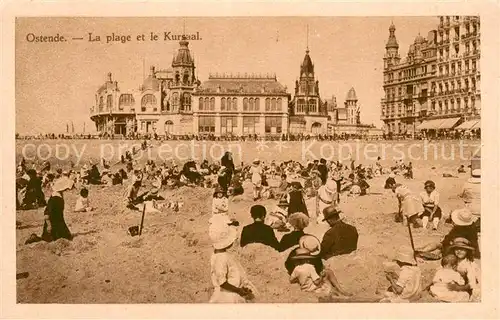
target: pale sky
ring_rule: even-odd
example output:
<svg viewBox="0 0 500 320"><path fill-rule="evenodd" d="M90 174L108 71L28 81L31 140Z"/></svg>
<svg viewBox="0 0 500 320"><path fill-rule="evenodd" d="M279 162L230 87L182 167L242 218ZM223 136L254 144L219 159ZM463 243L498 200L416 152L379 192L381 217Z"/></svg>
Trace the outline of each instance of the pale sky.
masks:
<svg viewBox="0 0 500 320"><path fill-rule="evenodd" d="M390 24L394 21L401 57L406 56L408 48L419 32L425 37L430 30L437 28L438 17L248 17L226 18L222 17L156 18L18 18L16 22L16 132L23 134L34 134L42 132L62 133L66 131L66 124L72 121L76 132L81 132L85 121L87 132L96 128L89 117L89 108L94 105L94 93L105 80L108 72L112 73L122 92L140 87L143 79L143 58L146 66L146 76L151 65L161 69L170 68L173 55L179 46L177 41L163 41L163 32L182 33L185 22L186 33L199 32L203 40L190 42L189 46L194 57L199 79L203 82L208 79L208 72L246 73L276 73L278 79L293 96L294 86L306 50L307 28L309 24L309 48L323 100L335 95L338 103L342 105L349 89L354 86L359 100L362 122L380 127L380 100L383 96L382 81L383 57ZM28 33L39 35L63 35L67 38L84 37L83 41L73 40L63 43L30 43L25 39ZM121 35L131 35L132 42L106 44L106 36L113 33ZM147 39L151 31L160 34L160 42L136 41L137 34L145 34ZM88 41L88 32L101 36L102 43Z"/></svg>

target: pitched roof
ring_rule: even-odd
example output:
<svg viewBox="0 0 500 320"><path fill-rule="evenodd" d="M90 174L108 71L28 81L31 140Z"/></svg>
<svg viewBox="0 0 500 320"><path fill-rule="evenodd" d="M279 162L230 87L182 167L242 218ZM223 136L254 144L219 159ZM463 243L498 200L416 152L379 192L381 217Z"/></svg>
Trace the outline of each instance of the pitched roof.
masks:
<svg viewBox="0 0 500 320"><path fill-rule="evenodd" d="M172 62L173 67L182 65L193 66L194 64L194 59L191 57L190 52L188 46L189 42L184 40L183 40L179 42L180 46L177 53Z"/></svg>
<svg viewBox="0 0 500 320"><path fill-rule="evenodd" d="M203 93L237 94L287 94L286 89L281 83L279 83L275 77L249 76L238 77L224 76L213 76L211 75L207 81L203 82L196 92Z"/></svg>
<svg viewBox="0 0 500 320"><path fill-rule="evenodd" d="M306 74L304 75L314 74L314 66L311 59L309 55L309 50L306 50L306 54L304 57L304 58L303 62L301 66L301 71L300 73L301 75Z"/></svg>
<svg viewBox="0 0 500 320"><path fill-rule="evenodd" d="M346 97L346 101L356 101L358 100L357 97L355 90L352 86L351 88L348 92Z"/></svg>

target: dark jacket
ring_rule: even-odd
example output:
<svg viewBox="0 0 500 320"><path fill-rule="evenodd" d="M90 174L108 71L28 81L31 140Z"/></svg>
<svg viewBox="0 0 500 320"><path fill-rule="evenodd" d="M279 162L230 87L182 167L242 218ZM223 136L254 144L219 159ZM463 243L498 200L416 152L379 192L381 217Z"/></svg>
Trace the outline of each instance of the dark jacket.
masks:
<svg viewBox="0 0 500 320"><path fill-rule="evenodd" d="M280 243L280 251L285 251L290 248L299 244L299 241L301 237L305 235L304 231L293 231L287 234L286 234L281 238Z"/></svg>
<svg viewBox="0 0 500 320"><path fill-rule="evenodd" d="M325 234L322 241L321 245L321 249L320 256L324 259L328 259L333 256L348 254L356 250L357 249L358 235L357 229L353 226L345 223L341 220L338 220Z"/></svg>
<svg viewBox="0 0 500 320"><path fill-rule="evenodd" d="M294 190L289 193L290 199L288 209L288 215L292 214L293 213L300 212L304 213L308 216L308 211L305 202L303 198L302 191L298 190Z"/></svg>
<svg viewBox="0 0 500 320"><path fill-rule="evenodd" d="M326 165L324 164L319 164L317 169L320 173L320 177L322 181L322 184L325 184L327 180L328 174L328 170Z"/></svg>
<svg viewBox="0 0 500 320"><path fill-rule="evenodd" d="M269 226L260 221L256 221L251 224L244 227L241 234L240 246L243 247L248 244L254 243L258 243L266 245L271 247L279 251L279 243L276 237L273 229Z"/></svg>

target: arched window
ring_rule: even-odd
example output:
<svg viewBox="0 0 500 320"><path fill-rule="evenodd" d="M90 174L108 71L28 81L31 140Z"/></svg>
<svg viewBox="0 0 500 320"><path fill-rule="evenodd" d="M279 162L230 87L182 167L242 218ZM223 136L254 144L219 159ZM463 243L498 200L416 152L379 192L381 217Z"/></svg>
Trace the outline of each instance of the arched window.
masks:
<svg viewBox="0 0 500 320"><path fill-rule="evenodd" d="M113 102L112 95L107 95L106 104L107 110L111 110L112 108Z"/></svg>
<svg viewBox="0 0 500 320"><path fill-rule="evenodd" d="M265 111L269 111L270 109L270 98L266 98L265 103Z"/></svg>
<svg viewBox="0 0 500 320"><path fill-rule="evenodd" d="M186 92L186 93L183 94L183 109L186 111L191 111L191 98L190 94Z"/></svg>
<svg viewBox="0 0 500 320"><path fill-rule="evenodd" d="M201 96L199 99L199 110L202 111L204 110L204 100Z"/></svg>
<svg viewBox="0 0 500 320"><path fill-rule="evenodd" d="M254 100L255 99L251 98L249 100L249 111L254 111Z"/></svg>
<svg viewBox="0 0 500 320"><path fill-rule="evenodd" d="M104 100L103 96L100 96L99 101L99 111L102 111L103 110Z"/></svg>
<svg viewBox="0 0 500 320"><path fill-rule="evenodd" d="M248 111L248 98L244 98L243 101L243 111Z"/></svg>
<svg viewBox="0 0 500 320"><path fill-rule="evenodd" d="M151 94L147 94L143 96L141 102L141 109L142 111L146 111L147 108L152 108L156 107L156 98Z"/></svg>
<svg viewBox="0 0 500 320"><path fill-rule="evenodd" d="M271 100L271 111L276 111L276 99L274 98L272 99Z"/></svg>
<svg viewBox="0 0 500 320"><path fill-rule="evenodd" d="M126 106L130 106L134 105L135 101L132 95L133 94L121 94L119 100L119 109L122 110L124 109L122 108Z"/></svg>
<svg viewBox="0 0 500 320"><path fill-rule="evenodd" d="M222 97L224 98L221 98L221 111L225 111L226 109L226 98Z"/></svg>
<svg viewBox="0 0 500 320"><path fill-rule="evenodd" d="M314 99L310 99L309 102L309 112L315 112L317 111L317 107L316 102Z"/></svg>
<svg viewBox="0 0 500 320"><path fill-rule="evenodd" d="M179 104L179 95L176 91L176 93L173 93L172 98L172 104L174 107L174 108L178 106Z"/></svg>
<svg viewBox="0 0 500 320"><path fill-rule="evenodd" d="M234 111L237 111L237 98L233 98L233 104L232 108L233 106L232 110Z"/></svg>
<svg viewBox="0 0 500 320"><path fill-rule="evenodd" d="M256 97L254 107L254 111L260 111L260 100L261 99L257 98Z"/></svg>
<svg viewBox="0 0 500 320"><path fill-rule="evenodd" d="M171 120L167 120L165 123L164 130L166 134L169 134L173 132L173 125L174 125L172 121Z"/></svg>
<svg viewBox="0 0 500 320"><path fill-rule="evenodd" d="M210 109L211 111L215 110L215 98L213 97L211 98L210 99Z"/></svg>
<svg viewBox="0 0 500 320"><path fill-rule="evenodd" d="M282 100L283 99L279 98L277 100L277 111L283 111L282 108Z"/></svg>
<svg viewBox="0 0 500 320"><path fill-rule="evenodd" d="M322 126L321 123L316 122L312 124L311 130L314 135L317 135L321 133Z"/></svg>
<svg viewBox="0 0 500 320"><path fill-rule="evenodd" d="M204 103L205 111L206 111L210 110L210 99L207 97L205 97Z"/></svg>

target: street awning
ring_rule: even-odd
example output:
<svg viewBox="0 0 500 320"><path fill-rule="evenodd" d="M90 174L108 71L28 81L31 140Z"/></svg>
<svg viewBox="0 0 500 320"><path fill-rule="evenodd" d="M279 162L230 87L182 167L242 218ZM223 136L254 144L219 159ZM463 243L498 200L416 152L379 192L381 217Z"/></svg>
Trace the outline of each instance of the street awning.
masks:
<svg viewBox="0 0 500 320"><path fill-rule="evenodd" d="M444 119L442 123L440 124L439 129L449 129L453 128L460 119L460 118L456 117L458 118L452 118Z"/></svg>
<svg viewBox="0 0 500 320"><path fill-rule="evenodd" d="M419 130L424 130L433 129L431 130L439 129L441 124L443 121L443 119L435 119L431 120L427 120L420 124L416 129Z"/></svg>
<svg viewBox="0 0 500 320"><path fill-rule="evenodd" d="M476 120L470 120L461 124L457 127L454 129L459 130L470 130L480 121Z"/></svg>
<svg viewBox="0 0 500 320"><path fill-rule="evenodd" d="M479 121L470 129L481 129L481 121Z"/></svg>

